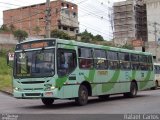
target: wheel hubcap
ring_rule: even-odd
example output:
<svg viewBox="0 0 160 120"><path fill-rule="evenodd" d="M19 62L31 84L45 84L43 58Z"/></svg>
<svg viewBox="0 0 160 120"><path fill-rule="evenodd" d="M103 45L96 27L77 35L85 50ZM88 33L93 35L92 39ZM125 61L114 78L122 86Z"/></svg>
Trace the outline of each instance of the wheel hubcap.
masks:
<svg viewBox="0 0 160 120"><path fill-rule="evenodd" d="M81 93L81 100L84 102L86 102L87 95L86 91L83 90Z"/></svg>

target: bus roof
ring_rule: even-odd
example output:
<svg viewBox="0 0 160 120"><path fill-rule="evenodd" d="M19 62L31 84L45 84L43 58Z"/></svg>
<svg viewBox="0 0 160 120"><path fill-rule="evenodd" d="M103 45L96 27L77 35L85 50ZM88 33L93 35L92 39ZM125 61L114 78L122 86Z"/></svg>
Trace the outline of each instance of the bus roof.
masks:
<svg viewBox="0 0 160 120"><path fill-rule="evenodd" d="M43 40L56 40L56 42L62 44L66 44L74 46L79 46L86 47L91 48L89 47L93 48L102 49L114 51L126 52L131 53L137 54L148 55L153 55L149 52L145 52L133 50L126 49L114 47L107 46L103 45L99 45L90 43L79 42L74 40L67 40L55 38L46 38L42 39L37 39L24 41L18 44L24 43L36 41Z"/></svg>

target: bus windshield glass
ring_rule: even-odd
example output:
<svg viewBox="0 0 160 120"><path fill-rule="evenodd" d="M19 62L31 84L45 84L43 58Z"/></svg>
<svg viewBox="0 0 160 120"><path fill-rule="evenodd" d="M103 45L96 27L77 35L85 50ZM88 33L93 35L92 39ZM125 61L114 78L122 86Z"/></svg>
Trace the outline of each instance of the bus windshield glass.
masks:
<svg viewBox="0 0 160 120"><path fill-rule="evenodd" d="M55 55L54 54L54 49L48 49L44 50L42 49L40 50L30 51L20 52L16 52L15 55L15 59L14 76L17 77L46 77L54 75L55 71L54 59Z"/></svg>

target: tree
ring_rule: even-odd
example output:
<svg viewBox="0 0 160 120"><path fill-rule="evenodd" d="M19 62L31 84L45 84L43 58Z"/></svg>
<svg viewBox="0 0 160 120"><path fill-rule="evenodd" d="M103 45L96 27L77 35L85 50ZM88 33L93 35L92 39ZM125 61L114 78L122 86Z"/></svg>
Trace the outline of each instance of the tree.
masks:
<svg viewBox="0 0 160 120"><path fill-rule="evenodd" d="M91 33L89 33L86 29L84 32L80 33L82 43L83 42L89 42L93 43L97 41L104 41L103 37L100 35L95 35L95 36Z"/></svg>
<svg viewBox="0 0 160 120"><path fill-rule="evenodd" d="M81 41L84 42L91 42L89 41L93 40L94 37L93 34L90 33L86 30L80 34L81 37Z"/></svg>
<svg viewBox="0 0 160 120"><path fill-rule="evenodd" d="M94 35L94 40L97 41L104 41L103 37L100 35L96 35L95 37Z"/></svg>
<svg viewBox="0 0 160 120"><path fill-rule="evenodd" d="M66 33L62 31L57 30L53 30L52 32L51 30L51 37L55 38L66 39L67 40L71 40L73 38Z"/></svg>
<svg viewBox="0 0 160 120"><path fill-rule="evenodd" d="M14 31L14 33L13 33L16 38L17 38L18 42L20 42L26 38L28 37L28 33L26 31L18 29L19 30Z"/></svg>
<svg viewBox="0 0 160 120"><path fill-rule="evenodd" d="M8 27L6 26L8 25L3 24L0 29L1 32L9 32L10 31Z"/></svg>
<svg viewBox="0 0 160 120"><path fill-rule="evenodd" d="M122 46L121 47L121 48L133 50L135 48L130 44L126 44Z"/></svg>
<svg viewBox="0 0 160 120"><path fill-rule="evenodd" d="M14 25L12 23L9 27L10 31L13 33L16 29Z"/></svg>
<svg viewBox="0 0 160 120"><path fill-rule="evenodd" d="M33 31L35 31L36 35L40 35L38 34L42 31L41 30L39 26L35 26L37 27L33 28Z"/></svg>

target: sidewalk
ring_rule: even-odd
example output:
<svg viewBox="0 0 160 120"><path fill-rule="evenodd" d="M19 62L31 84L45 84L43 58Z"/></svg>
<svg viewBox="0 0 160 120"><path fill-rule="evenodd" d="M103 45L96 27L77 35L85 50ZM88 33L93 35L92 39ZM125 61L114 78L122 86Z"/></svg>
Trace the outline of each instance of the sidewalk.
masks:
<svg viewBox="0 0 160 120"><path fill-rule="evenodd" d="M1 92L7 95L12 96L12 92L10 91L6 91L8 90L4 91L6 90L0 90L0 92Z"/></svg>

